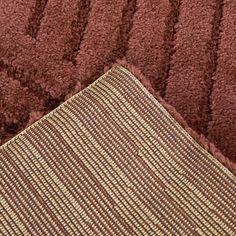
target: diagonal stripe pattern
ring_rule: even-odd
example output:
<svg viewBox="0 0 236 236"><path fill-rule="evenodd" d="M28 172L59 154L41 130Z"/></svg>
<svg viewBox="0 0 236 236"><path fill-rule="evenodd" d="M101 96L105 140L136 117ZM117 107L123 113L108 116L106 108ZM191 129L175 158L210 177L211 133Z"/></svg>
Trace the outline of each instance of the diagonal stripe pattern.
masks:
<svg viewBox="0 0 236 236"><path fill-rule="evenodd" d="M0 148L0 191L0 235L236 235L236 230L236 177L207 152L191 137L129 71L120 66L116 66L101 77L95 82L18 135Z"/></svg>

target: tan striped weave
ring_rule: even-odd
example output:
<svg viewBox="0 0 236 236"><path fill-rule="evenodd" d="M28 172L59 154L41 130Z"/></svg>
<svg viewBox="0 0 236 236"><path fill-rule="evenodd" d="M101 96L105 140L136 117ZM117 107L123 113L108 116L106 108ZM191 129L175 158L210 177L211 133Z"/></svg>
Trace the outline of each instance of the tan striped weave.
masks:
<svg viewBox="0 0 236 236"><path fill-rule="evenodd" d="M48 115L0 148L1 169L0 174L1 186L0 205L0 235L189 235L236 235L236 178L224 167L208 153L198 145L141 84L131 73L122 67L117 66L109 71L89 87L70 99Z"/></svg>

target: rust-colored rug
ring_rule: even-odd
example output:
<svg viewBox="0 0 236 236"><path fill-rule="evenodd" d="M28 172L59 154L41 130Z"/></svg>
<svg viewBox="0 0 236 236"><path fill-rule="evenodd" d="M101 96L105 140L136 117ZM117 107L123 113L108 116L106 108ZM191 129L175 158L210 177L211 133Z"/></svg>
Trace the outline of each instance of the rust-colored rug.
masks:
<svg viewBox="0 0 236 236"><path fill-rule="evenodd" d="M152 91L148 92L140 81L146 84L140 74L135 76L122 66L116 65L90 86L71 98L53 111L12 139L0 148L0 179L1 187L0 204L0 235L142 235L236 235L236 176L221 164L228 165L217 153L212 154L205 149L206 140L200 140L171 107L167 105ZM235 165L232 171L236 171Z"/></svg>
<svg viewBox="0 0 236 236"><path fill-rule="evenodd" d="M2 144L77 92L86 87L104 73L104 68L109 67L118 59L126 58L129 63L134 65L144 74L154 90L159 91L162 97L170 104L174 106L192 128L200 134L204 135L214 143L224 155L236 162L236 42L235 38L236 26L236 0L118 0L120 1L99 0L0 0L0 140Z"/></svg>

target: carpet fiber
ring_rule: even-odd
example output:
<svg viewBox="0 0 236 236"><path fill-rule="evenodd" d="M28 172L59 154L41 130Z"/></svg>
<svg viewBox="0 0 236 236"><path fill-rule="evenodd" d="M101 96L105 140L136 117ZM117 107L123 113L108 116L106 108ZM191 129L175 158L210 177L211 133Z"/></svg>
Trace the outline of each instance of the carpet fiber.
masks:
<svg viewBox="0 0 236 236"><path fill-rule="evenodd" d="M0 168L1 198L0 231L1 235L215 235L236 235L236 220L235 216L236 202L236 177L193 139L167 111L143 86L138 79L122 66L116 66L87 88L70 99L36 123L8 142L0 148Z"/></svg>
<svg viewBox="0 0 236 236"><path fill-rule="evenodd" d="M138 68L144 74L154 90L160 92L161 96L179 112L191 127L200 134L204 135L219 148L222 153L233 161L236 161L236 44L235 36L236 26L236 0L121 0L117 1L103 0L6 0L0 0L0 142L4 143L15 135L66 100L75 93L86 87L97 78L118 59L124 59Z"/></svg>

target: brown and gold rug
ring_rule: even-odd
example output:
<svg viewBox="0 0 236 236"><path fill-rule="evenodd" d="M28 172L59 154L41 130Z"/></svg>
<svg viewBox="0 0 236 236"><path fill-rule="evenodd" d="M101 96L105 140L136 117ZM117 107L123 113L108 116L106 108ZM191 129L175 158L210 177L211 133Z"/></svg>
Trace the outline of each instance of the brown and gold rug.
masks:
<svg viewBox="0 0 236 236"><path fill-rule="evenodd" d="M211 144L200 138L183 123L163 101L154 94L149 92L131 72L118 64L89 86L71 98L18 135L0 147L0 178L1 184L0 207L0 235L7 235L196 235L236 235L236 187L235 166L216 151L212 152Z"/></svg>

